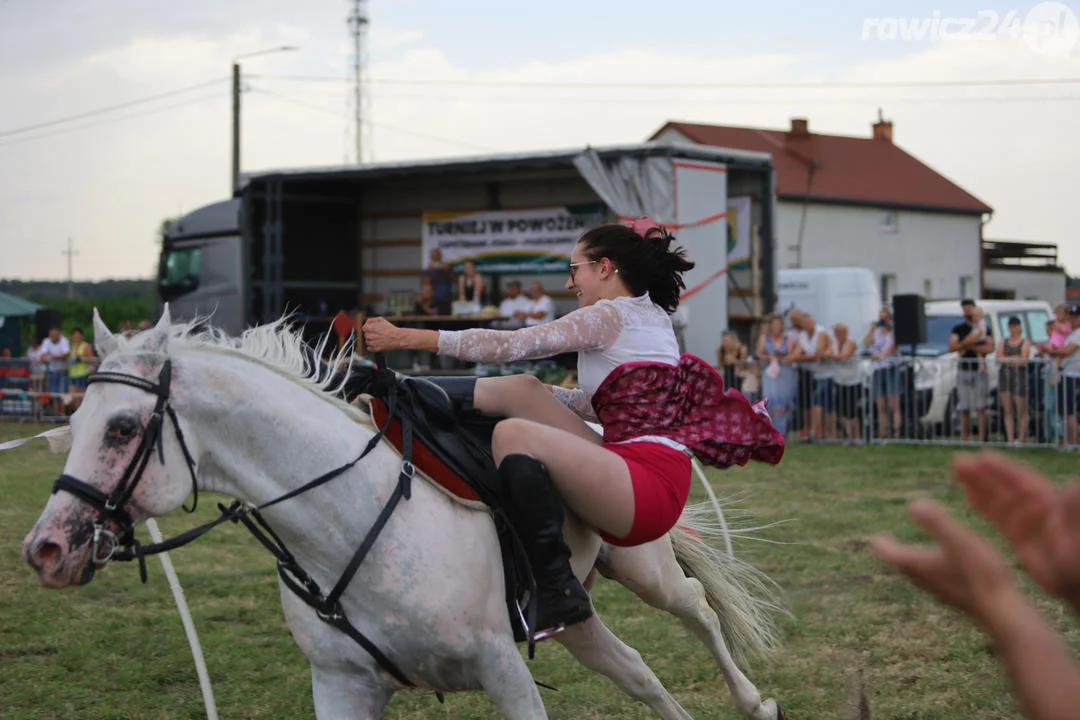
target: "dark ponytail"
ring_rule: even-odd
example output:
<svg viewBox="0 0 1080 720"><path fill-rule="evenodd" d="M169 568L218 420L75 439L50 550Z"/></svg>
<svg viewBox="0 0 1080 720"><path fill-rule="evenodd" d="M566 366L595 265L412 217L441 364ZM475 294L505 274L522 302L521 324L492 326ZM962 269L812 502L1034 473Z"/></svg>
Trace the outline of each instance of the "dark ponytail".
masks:
<svg viewBox="0 0 1080 720"><path fill-rule="evenodd" d="M686 258L686 250L680 246L672 250L671 246L675 239L666 229L654 225L640 233L628 227L618 224L606 224L587 230L580 239L583 254L591 260L599 260L606 257L612 262L623 282L635 296L648 292L651 300L670 314L677 309L681 292L686 287L681 275L696 265Z"/></svg>

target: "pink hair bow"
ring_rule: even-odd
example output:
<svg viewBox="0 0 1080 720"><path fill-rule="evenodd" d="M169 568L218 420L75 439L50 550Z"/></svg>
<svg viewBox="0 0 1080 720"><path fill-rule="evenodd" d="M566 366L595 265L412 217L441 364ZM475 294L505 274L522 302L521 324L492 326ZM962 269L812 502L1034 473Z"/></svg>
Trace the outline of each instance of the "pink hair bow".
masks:
<svg viewBox="0 0 1080 720"><path fill-rule="evenodd" d="M624 225L640 236L645 237L650 229L661 227L658 222L646 216L645 217L631 218Z"/></svg>

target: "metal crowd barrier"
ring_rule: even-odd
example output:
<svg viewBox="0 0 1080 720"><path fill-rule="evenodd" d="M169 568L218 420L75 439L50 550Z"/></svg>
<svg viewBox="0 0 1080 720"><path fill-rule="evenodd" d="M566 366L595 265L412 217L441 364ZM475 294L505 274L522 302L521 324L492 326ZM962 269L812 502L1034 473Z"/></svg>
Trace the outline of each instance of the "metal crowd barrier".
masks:
<svg viewBox="0 0 1080 720"><path fill-rule="evenodd" d="M0 358L0 419L41 422L66 420L69 415L69 409L81 391L70 386L66 393L51 393L47 391L45 370L22 358Z"/></svg>
<svg viewBox="0 0 1080 720"><path fill-rule="evenodd" d="M1001 360L989 355L982 363L953 356L921 357L904 356L875 371L869 358L860 358L858 381L847 386L822 387L812 373L794 365L795 397L790 408L782 403L786 393L780 392L780 406L770 396L769 413L787 417L787 436L793 440L810 435L811 441L851 444L880 443L908 443L1071 448L1078 449L1077 417L1080 413L1080 379L1063 377L1054 361L1041 357ZM762 392L766 397L777 386L764 376ZM811 433L816 408L820 407L817 434ZM1068 437L1069 424L1073 426L1072 437ZM762 364L763 377L768 366Z"/></svg>

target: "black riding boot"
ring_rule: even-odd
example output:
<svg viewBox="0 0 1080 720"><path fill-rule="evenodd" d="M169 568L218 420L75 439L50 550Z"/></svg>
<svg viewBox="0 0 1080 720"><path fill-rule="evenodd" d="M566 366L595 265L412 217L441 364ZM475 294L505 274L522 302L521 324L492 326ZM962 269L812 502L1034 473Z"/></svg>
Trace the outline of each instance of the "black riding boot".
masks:
<svg viewBox="0 0 1080 720"><path fill-rule="evenodd" d="M563 539L564 514L562 502L545 466L533 457L521 454L511 454L504 458L498 469L503 482L504 511L523 544L536 580L538 600L535 631L543 631L562 625L569 625L586 621L593 613L588 593L573 573L570 564L571 551Z"/></svg>

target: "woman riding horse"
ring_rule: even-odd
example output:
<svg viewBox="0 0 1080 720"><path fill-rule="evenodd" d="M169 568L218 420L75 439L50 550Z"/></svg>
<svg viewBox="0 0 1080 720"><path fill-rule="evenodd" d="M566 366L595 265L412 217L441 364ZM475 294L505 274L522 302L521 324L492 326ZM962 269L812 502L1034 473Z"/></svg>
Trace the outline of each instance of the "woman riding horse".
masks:
<svg viewBox="0 0 1080 720"><path fill-rule="evenodd" d="M563 502L612 545L631 546L652 541L671 531L686 503L691 481L691 455L718 468L755 459L777 464L783 453L784 438L773 427L763 404L753 405L737 391L723 389L723 381L703 359L680 353L669 315L679 304L683 273L694 267L683 248L671 249L673 236L650 220L640 218L629 225L607 224L585 231L572 252L566 289L576 291L580 308L550 323L509 331L482 329L439 331L398 328L382 318L370 318L363 327L367 346L371 351L424 350L473 362L511 362L577 351L580 389L547 388L529 374L478 380L473 405L487 414L506 417L494 429L493 451L505 488L507 513L526 548L538 587L537 629L585 622L593 613L588 595L569 567L570 551L562 538ZM599 422L605 430L602 439L584 421Z"/></svg>

